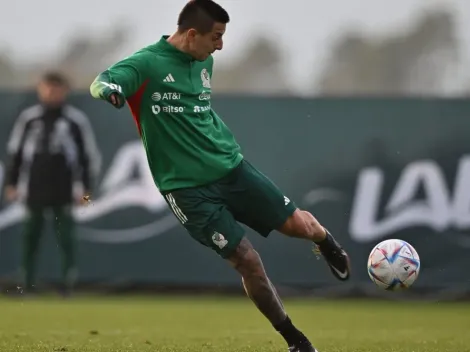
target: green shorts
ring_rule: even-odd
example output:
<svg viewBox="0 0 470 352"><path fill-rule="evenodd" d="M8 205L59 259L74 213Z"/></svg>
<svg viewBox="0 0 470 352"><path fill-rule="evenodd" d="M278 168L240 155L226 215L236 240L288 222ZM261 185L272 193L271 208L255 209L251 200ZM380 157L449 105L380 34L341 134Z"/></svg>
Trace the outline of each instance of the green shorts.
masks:
<svg viewBox="0 0 470 352"><path fill-rule="evenodd" d="M215 250L222 258L228 258L237 247L244 235L244 231L239 222L246 225L265 237L272 231L280 228L296 209L296 205L285 196L272 181L255 168L248 161L244 160L226 176L210 184L193 188L180 189L163 194L171 210L193 238L200 243Z"/></svg>

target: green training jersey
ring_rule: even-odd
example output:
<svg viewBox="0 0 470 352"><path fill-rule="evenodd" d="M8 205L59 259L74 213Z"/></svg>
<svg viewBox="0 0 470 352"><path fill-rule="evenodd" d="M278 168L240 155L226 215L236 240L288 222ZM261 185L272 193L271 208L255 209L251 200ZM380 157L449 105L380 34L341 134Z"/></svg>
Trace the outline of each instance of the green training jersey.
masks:
<svg viewBox="0 0 470 352"><path fill-rule="evenodd" d="M112 93L120 94L122 102L127 102L142 140L151 172L157 186L162 192L182 188L198 186L210 183L228 174L243 158L240 148L230 130L211 107L211 80L213 68L213 56L202 62L194 60L191 56L177 49L166 40L169 36L163 36L158 42L142 49L113 65L97 76L90 88L93 98L109 100Z"/></svg>

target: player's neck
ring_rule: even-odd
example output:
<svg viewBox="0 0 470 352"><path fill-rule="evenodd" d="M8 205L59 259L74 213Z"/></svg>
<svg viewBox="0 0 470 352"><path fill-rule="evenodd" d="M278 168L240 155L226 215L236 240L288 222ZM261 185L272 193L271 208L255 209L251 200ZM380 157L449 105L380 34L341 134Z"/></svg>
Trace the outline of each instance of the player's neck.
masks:
<svg viewBox="0 0 470 352"><path fill-rule="evenodd" d="M189 49L189 45L188 45L184 36L178 33L173 33L167 40L168 44L169 43L182 52L191 55L191 53Z"/></svg>

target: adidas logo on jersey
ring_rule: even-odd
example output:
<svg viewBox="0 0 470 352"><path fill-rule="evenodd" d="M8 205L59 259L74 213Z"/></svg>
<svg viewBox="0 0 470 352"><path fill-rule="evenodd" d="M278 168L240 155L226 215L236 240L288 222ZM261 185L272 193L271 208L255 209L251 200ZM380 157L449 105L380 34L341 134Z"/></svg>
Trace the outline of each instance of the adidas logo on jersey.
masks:
<svg viewBox="0 0 470 352"><path fill-rule="evenodd" d="M167 75L163 81L163 82L168 83L170 83L175 82L175 81L171 73Z"/></svg>

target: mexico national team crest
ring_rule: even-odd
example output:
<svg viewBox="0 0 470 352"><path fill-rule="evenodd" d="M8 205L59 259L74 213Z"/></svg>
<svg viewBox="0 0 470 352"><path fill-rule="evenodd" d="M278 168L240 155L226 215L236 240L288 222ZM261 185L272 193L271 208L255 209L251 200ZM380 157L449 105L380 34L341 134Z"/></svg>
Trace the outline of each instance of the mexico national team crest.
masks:
<svg viewBox="0 0 470 352"><path fill-rule="evenodd" d="M208 73L207 69L204 68L201 72L201 76L203 87L206 88L210 89L211 88L210 77L209 73Z"/></svg>
<svg viewBox="0 0 470 352"><path fill-rule="evenodd" d="M220 249L223 249L228 243L228 242L223 235L215 231L212 237L212 240L216 246L217 245Z"/></svg>

